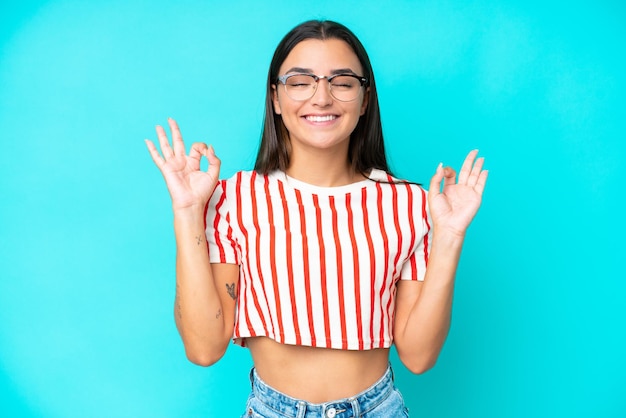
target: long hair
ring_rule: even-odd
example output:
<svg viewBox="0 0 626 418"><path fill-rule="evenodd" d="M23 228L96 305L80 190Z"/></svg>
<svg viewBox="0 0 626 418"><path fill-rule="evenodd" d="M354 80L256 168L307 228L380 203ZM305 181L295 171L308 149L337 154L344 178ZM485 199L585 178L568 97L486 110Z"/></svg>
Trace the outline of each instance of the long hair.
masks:
<svg viewBox="0 0 626 418"><path fill-rule="evenodd" d="M289 167L290 159L290 150L289 135L280 115L275 113L272 97L272 85L277 83L278 72L282 64L294 47L299 43L308 39L316 39L320 40L337 39L345 41L355 53L364 71L363 76L367 78L369 89L368 102L365 113L361 116L350 138L348 157L350 164L355 171L365 175L374 168L390 173L385 152L380 113L375 80L371 64L365 48L354 34L346 27L336 22L325 20L312 20L303 23L292 29L279 43L274 54L268 71L264 122L261 141L254 169L261 174L266 174L275 170L285 171Z"/></svg>

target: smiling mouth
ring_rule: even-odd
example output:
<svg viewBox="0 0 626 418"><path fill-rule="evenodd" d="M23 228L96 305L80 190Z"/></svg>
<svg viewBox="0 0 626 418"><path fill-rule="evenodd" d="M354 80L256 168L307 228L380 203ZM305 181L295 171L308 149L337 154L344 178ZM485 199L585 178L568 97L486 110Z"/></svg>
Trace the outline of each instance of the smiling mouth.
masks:
<svg viewBox="0 0 626 418"><path fill-rule="evenodd" d="M305 116L306 121L317 122L326 122L331 121L336 119L338 117L335 115L329 115L321 116L307 115L309 116Z"/></svg>

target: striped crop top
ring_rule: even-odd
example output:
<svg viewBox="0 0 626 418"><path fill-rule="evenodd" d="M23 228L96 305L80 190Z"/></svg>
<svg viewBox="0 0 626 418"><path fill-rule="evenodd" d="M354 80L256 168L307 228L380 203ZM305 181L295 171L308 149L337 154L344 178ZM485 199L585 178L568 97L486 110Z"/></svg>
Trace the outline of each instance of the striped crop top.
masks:
<svg viewBox="0 0 626 418"><path fill-rule="evenodd" d="M294 179L279 171L264 175L253 172L239 172L229 179L219 182L208 204L206 230L210 262L215 263L234 263L240 266L238 295L233 340L243 346L245 337L266 336L280 343L349 350L365 350L391 347L397 280L423 280L427 263L431 230L425 190L418 185L399 182L381 170L373 170L369 179L341 187L317 187Z"/></svg>

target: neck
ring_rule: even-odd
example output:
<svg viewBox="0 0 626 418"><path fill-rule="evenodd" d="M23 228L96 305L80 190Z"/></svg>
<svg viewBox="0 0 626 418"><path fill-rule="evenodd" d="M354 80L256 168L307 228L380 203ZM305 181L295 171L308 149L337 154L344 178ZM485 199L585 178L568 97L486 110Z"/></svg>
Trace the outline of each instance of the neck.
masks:
<svg viewBox="0 0 626 418"><path fill-rule="evenodd" d="M354 171L347 159L347 153L329 152L323 152L319 150L310 152L292 152L290 159L290 165L286 172L287 175L300 181L317 186L326 187L333 187L351 184L366 178L363 175Z"/></svg>

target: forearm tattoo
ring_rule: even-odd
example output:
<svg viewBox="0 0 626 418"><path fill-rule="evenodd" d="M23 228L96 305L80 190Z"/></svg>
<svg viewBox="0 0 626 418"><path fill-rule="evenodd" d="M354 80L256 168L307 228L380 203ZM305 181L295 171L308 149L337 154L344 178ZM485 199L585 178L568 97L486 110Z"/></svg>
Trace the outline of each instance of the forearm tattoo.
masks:
<svg viewBox="0 0 626 418"><path fill-rule="evenodd" d="M227 292L232 299L236 299L235 287L235 283L231 283L231 284L226 283Z"/></svg>
<svg viewBox="0 0 626 418"><path fill-rule="evenodd" d="M197 235L195 236L197 243L197 245L200 245L203 241L204 243L204 236L200 234L201 235Z"/></svg>
<svg viewBox="0 0 626 418"><path fill-rule="evenodd" d="M222 311L220 308L216 314L215 318L218 319L222 316Z"/></svg>

